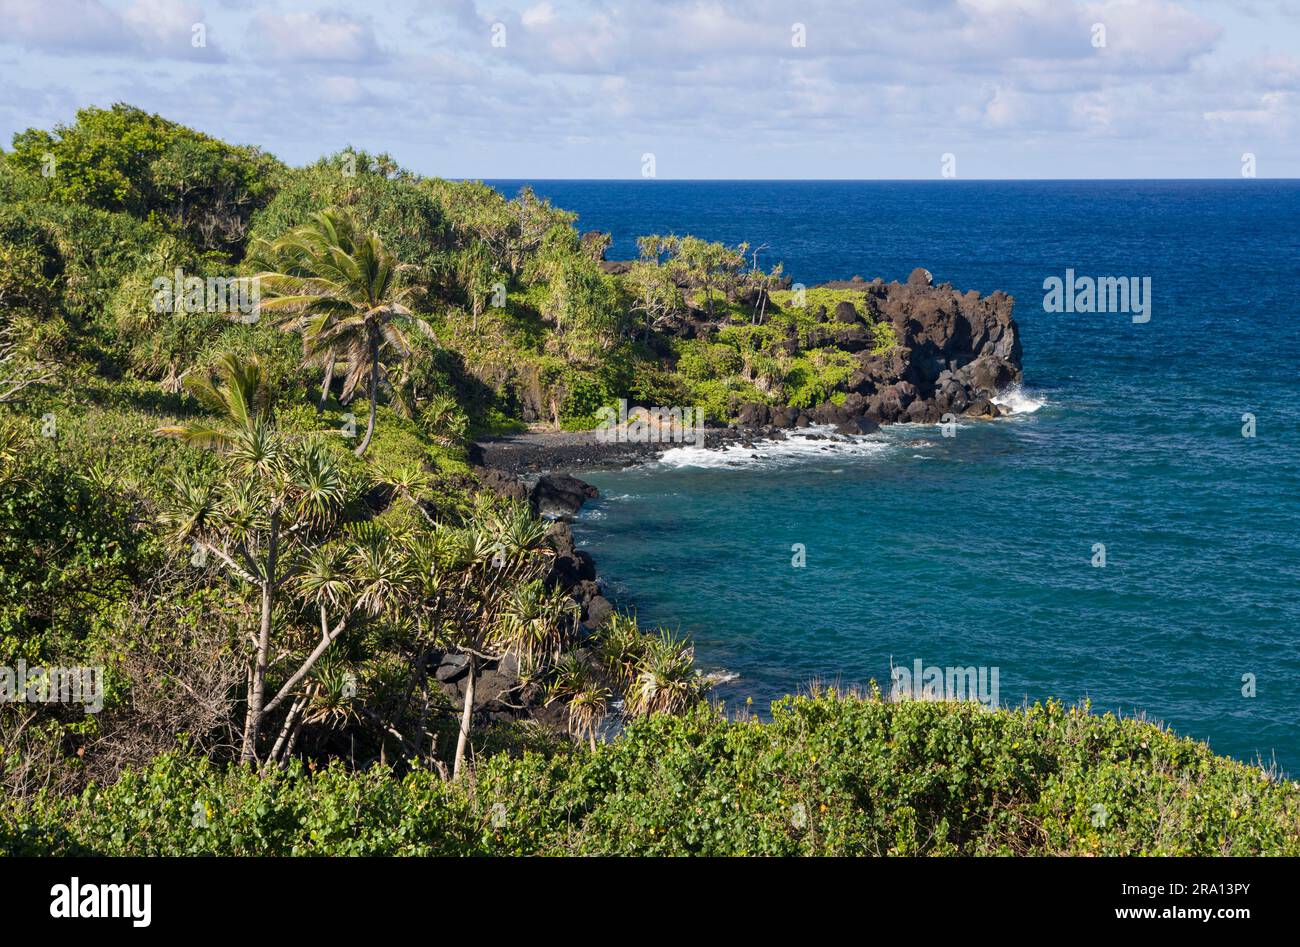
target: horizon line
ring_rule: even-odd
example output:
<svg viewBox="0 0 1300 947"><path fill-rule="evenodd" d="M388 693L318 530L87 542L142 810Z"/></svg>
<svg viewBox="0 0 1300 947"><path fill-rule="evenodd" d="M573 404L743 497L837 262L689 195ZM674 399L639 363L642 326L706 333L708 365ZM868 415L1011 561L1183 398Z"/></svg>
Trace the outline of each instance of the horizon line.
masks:
<svg viewBox="0 0 1300 947"><path fill-rule="evenodd" d="M1106 178L837 178L711 178L617 177L544 177L522 176L448 176L445 180L470 181L532 181L565 183L608 182L729 183L998 183L1194 183L1240 181L1300 182L1300 177L1230 177Z"/></svg>

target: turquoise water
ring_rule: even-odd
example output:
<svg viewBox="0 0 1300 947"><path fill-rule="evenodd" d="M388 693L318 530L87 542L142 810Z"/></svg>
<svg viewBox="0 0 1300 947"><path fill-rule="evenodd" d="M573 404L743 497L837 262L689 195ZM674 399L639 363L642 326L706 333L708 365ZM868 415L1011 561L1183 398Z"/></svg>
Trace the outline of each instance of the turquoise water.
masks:
<svg viewBox="0 0 1300 947"><path fill-rule="evenodd" d="M679 452L654 465L587 476L603 493L575 528L617 600L643 619L692 634L701 668L736 675L717 691L732 706L752 696L756 706L817 680L847 685L888 679L889 663L999 667L1000 701L1091 698L1094 709L1146 714L1233 756L1300 772L1300 455L1296 432L1300 409L1300 182L948 182L927 183L773 182L533 182L538 191L581 215L579 226L614 231L612 257L629 256L635 235L664 230L772 246L765 256L805 283L856 275L902 279L917 264L961 288L1013 293L1024 342L1025 385L1014 416L994 423L964 423L951 439L934 426L901 426L831 452L811 442L722 455ZM1151 276L1154 304L1150 323L1134 324L1127 315L1050 314L1042 311L1043 279L1069 269L1092 276ZM1256 416L1257 437L1242 437L1244 413ZM806 546L806 567L791 567L795 543ZM1243 697L1243 675L1254 675L1257 696ZM1105 544L1106 566L1093 567L1095 543Z"/></svg>

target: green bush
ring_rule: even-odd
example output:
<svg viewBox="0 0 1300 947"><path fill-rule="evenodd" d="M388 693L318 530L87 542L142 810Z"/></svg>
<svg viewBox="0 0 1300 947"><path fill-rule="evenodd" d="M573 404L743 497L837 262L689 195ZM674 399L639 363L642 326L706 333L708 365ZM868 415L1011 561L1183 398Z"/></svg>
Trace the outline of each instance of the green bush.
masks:
<svg viewBox="0 0 1300 947"><path fill-rule="evenodd" d="M595 749L493 756L481 762L472 785L450 785L423 771L399 777L382 768L350 773L338 763L311 773L298 764L264 776L182 755L168 755L104 788L92 787L73 799L44 796L0 808L0 851L27 854L537 854L699 855L1300 854L1300 788L1147 723L1097 715L1051 702L1023 710L988 712L973 704L847 698L826 692L774 703L771 722L726 719L704 704L684 717L659 716L632 722L621 736Z"/></svg>
<svg viewBox="0 0 1300 947"><path fill-rule="evenodd" d="M106 464L68 462L79 454L59 446L58 438L36 436L39 429L58 435L58 415L46 414L46 421L0 415L0 426L18 433L11 456L0 457L0 581L0 664L11 665L19 658L35 663L80 653L79 643L95 628L107 605L126 593L142 565L147 537L135 525L136 511L130 499L109 474Z"/></svg>
<svg viewBox="0 0 1300 947"><path fill-rule="evenodd" d="M446 259L447 236L443 215L435 199L386 157L349 150L281 175L277 195L253 217L249 240L273 240L306 222L310 215L334 206L346 208L379 233L384 243L403 263L414 267L413 279L424 284L433 282Z"/></svg>

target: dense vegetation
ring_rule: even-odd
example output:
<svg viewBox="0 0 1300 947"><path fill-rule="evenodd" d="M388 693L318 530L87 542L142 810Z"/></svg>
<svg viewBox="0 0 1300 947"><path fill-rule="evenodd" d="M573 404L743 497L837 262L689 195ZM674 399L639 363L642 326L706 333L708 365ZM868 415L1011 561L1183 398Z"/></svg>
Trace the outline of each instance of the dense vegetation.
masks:
<svg viewBox="0 0 1300 947"><path fill-rule="evenodd" d="M263 777L241 768L220 770L202 757L172 753L104 789L92 788L75 798L41 798L10 813L1 843L16 851L116 854L770 854L1295 854L1300 851L1300 794L1256 768L1214 757L1207 748L1142 722L1097 716L1051 704L1017 712L986 712L974 705L911 701L898 704L821 694L775 704L771 722L727 721L705 706L683 717L658 716L633 724L621 738L591 751L557 747L519 757L496 755L479 768L473 792L421 771L398 778L382 769L351 773L337 764L311 772L299 764Z"/></svg>
<svg viewBox="0 0 1300 947"><path fill-rule="evenodd" d="M853 290L791 291L778 268L760 269L757 252L683 236L644 236L630 265L605 265L603 238L576 232L573 217L525 189L510 199L484 184L420 178L384 156L349 150L298 169L125 106L82 110L70 126L20 133L0 159L0 666L103 667L104 709L90 714L72 702L0 705L1 849L60 852L836 852L1295 851L1297 790L1148 726L1048 707L1017 713L818 697L777 706L773 723L727 722L707 706L688 642L617 615L593 632L555 579L550 525L480 485L465 450L470 437L534 424L581 429L618 398L649 405L699 405L720 421L754 400L809 407L840 396L852 363L842 351L786 344L819 331L814 313L852 296ZM546 706L562 706L566 732L474 718L473 685L478 669L508 659ZM465 657L470 681L462 707L454 706L431 672L447 653ZM888 323L870 327L878 352L896 344ZM605 721L617 714L627 733L602 743Z"/></svg>

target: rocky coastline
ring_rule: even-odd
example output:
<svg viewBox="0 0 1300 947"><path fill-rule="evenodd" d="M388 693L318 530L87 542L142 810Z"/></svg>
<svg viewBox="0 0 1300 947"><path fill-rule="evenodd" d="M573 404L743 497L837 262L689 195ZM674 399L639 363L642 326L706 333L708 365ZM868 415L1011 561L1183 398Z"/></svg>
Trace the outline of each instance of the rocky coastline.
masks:
<svg viewBox="0 0 1300 947"><path fill-rule="evenodd" d="M974 291L960 292L947 283L936 285L929 271L917 268L904 283L855 279L822 284L814 289L852 289L861 294L862 305L839 301L832 313L822 306L812 314L818 328L804 337L790 336L786 351L832 346L856 356L856 367L835 397L811 409L745 403L731 425L704 428L702 448L715 449L787 438L793 431L816 427L828 432L809 435L841 438L869 435L885 424L938 423L960 418L993 419L1005 413L993 399L1022 380L1022 350L1010 295L998 291L984 298ZM535 513L553 520L549 540L556 555L547 581L568 591L578 608L583 629L595 632L614 610L603 593L592 556L576 548L569 522L598 491L569 472L623 467L654 459L680 443L601 438L594 432L533 431L483 440L471 446L470 459L482 484L503 496L530 504ZM545 706L537 687L521 685L514 662L505 659L488 665L476 687L475 715L484 720L531 719L564 730L563 710ZM434 675L452 700L463 700L464 659L448 653L437 667ZM888 321L898 342L884 354L870 350L871 327ZM690 334L708 334L708 324L684 327Z"/></svg>
<svg viewBox="0 0 1300 947"><path fill-rule="evenodd" d="M802 336L793 333L784 346L789 355L811 349L833 347L854 356L856 367L832 398L812 408L752 403L739 406L737 420L728 426L705 428L703 447L714 449L766 439L780 439L791 430L826 425L842 436L868 435L887 423L937 423L949 418L995 419L1006 413L994 400L1022 380L1022 347L1013 314L1014 298L999 291L982 298L977 291L960 292L949 283L935 284L929 271L917 267L904 283L854 280L829 282L811 289L854 290L861 295L861 306L841 300L831 312L821 305L812 313L816 328ZM472 446L471 461L499 475L528 476L547 472L620 467L654 458L677 443L603 440L594 432L537 431L485 440ZM898 342L884 353L870 349L871 327L887 322ZM687 336L707 335L715 329L697 310L695 322L681 330Z"/></svg>

